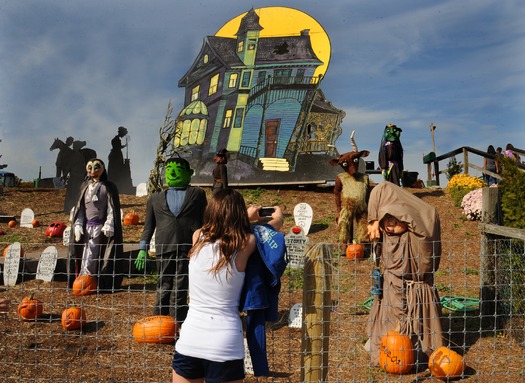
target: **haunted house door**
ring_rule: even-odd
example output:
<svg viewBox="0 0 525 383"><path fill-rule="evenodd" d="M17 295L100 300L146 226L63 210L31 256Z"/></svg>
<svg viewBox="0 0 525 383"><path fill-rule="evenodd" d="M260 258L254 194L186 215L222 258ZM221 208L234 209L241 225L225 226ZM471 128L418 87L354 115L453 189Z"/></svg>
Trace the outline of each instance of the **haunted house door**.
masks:
<svg viewBox="0 0 525 383"><path fill-rule="evenodd" d="M268 120L265 122L266 126L266 132L265 155L266 158L270 158L275 157L276 153L276 148L277 144L278 134L280 124L280 120Z"/></svg>

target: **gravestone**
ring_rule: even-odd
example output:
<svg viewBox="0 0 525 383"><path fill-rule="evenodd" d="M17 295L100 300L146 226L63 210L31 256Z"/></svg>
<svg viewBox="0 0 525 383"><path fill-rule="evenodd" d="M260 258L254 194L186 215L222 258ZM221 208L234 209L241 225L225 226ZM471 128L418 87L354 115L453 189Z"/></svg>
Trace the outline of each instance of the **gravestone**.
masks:
<svg viewBox="0 0 525 383"><path fill-rule="evenodd" d="M152 236L148 249L148 253L151 255L154 255L156 252L156 245L155 241L156 233L156 229L155 229Z"/></svg>
<svg viewBox="0 0 525 383"><path fill-rule="evenodd" d="M55 246L48 246L41 254L37 267L36 278L37 279L47 282L51 281L53 277L57 262L58 251Z"/></svg>
<svg viewBox="0 0 525 383"><path fill-rule="evenodd" d="M64 246L68 246L70 241L71 231L71 226L67 226L63 233L63 244Z"/></svg>
<svg viewBox="0 0 525 383"><path fill-rule="evenodd" d="M148 194L147 188L147 184L145 183L139 183L136 188L136 196L138 197L147 196Z"/></svg>
<svg viewBox="0 0 525 383"><path fill-rule="evenodd" d="M306 203L300 203L295 206L294 210L294 214L295 224L303 229L305 235L307 235L309 231L311 224L313 216L313 212L311 206Z"/></svg>
<svg viewBox="0 0 525 383"><path fill-rule="evenodd" d="M254 374L253 365L246 338L244 338L244 348L245 352L244 363L244 369L246 374L250 374L252 375Z"/></svg>
<svg viewBox="0 0 525 383"><path fill-rule="evenodd" d="M7 250L4 263L4 286L15 286L18 276L20 260L21 250L21 246L19 242L15 242L8 246L10 247Z"/></svg>
<svg viewBox="0 0 525 383"><path fill-rule="evenodd" d="M302 303L295 303L290 310L288 321L288 325L290 328L294 328L298 329L302 328Z"/></svg>
<svg viewBox="0 0 525 383"><path fill-rule="evenodd" d="M288 261L288 266L292 268L303 268L306 249L309 243L309 239L304 233L303 228L296 226L291 228L289 232L285 237L285 242L287 251Z"/></svg>
<svg viewBox="0 0 525 383"><path fill-rule="evenodd" d="M26 208L22 210L21 214L20 223L20 227L31 228L33 228L32 222L34 219L34 214L33 210L29 208Z"/></svg>

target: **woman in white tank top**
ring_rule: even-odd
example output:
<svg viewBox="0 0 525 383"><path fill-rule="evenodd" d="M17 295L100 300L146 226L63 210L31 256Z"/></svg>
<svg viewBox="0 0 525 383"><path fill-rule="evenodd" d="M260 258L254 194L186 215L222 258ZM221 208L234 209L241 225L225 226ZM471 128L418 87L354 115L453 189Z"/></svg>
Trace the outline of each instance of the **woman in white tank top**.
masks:
<svg viewBox="0 0 525 383"><path fill-rule="evenodd" d="M189 309L187 317L182 326L172 364L174 383L189 382L242 382L244 375L244 346L242 325L239 313L239 303L241 291L244 281L244 272L249 257L256 249L255 239L250 229L250 221L258 221L260 207L251 207L247 209L242 195L233 189L223 189L214 194L204 213L204 225L193 234L193 247L190 252L189 273ZM282 211L277 207L269 222L282 220Z"/></svg>

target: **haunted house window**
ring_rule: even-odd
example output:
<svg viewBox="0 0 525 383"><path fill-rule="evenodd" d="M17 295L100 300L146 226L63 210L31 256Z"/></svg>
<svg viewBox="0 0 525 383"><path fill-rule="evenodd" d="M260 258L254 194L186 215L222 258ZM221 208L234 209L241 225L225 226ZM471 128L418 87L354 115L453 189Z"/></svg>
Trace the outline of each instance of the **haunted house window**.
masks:
<svg viewBox="0 0 525 383"><path fill-rule="evenodd" d="M257 80L257 84L263 84L265 82L266 76L267 71L259 71L258 73Z"/></svg>
<svg viewBox="0 0 525 383"><path fill-rule="evenodd" d="M235 88L237 84L238 74L236 73L231 73L229 77L229 88Z"/></svg>
<svg viewBox="0 0 525 383"><path fill-rule="evenodd" d="M242 127L243 117L244 112L244 108L237 108L235 113L234 128L238 128Z"/></svg>
<svg viewBox="0 0 525 383"><path fill-rule="evenodd" d="M244 40L243 42L242 40L238 42L237 52L238 50L238 52L242 52L244 48Z"/></svg>
<svg viewBox="0 0 525 383"><path fill-rule="evenodd" d="M191 101L193 101L198 100L199 96L200 85L196 85L192 90L191 97Z"/></svg>
<svg viewBox="0 0 525 383"><path fill-rule="evenodd" d="M219 74L216 74L216 75L212 77L210 81L210 85L208 94L209 96L217 92L218 88L219 76Z"/></svg>
<svg viewBox="0 0 525 383"><path fill-rule="evenodd" d="M256 41L252 39L250 39L248 43L248 47L247 50L255 50L255 45L256 45L255 43Z"/></svg>
<svg viewBox="0 0 525 383"><path fill-rule="evenodd" d="M290 81L292 70L290 69L276 69L274 72L274 83L279 84L286 84L290 83Z"/></svg>
<svg viewBox="0 0 525 383"><path fill-rule="evenodd" d="M223 128L227 128L230 127L233 113L233 110L229 109L227 110L226 110L224 119Z"/></svg>
<svg viewBox="0 0 525 383"><path fill-rule="evenodd" d="M176 134L174 140L174 146L176 147L190 145L201 145L204 141L207 125L207 120L195 118L181 121L177 123Z"/></svg>
<svg viewBox="0 0 525 383"><path fill-rule="evenodd" d="M250 86L251 72L249 71L245 71L247 72L243 72L242 77L241 87L246 88Z"/></svg>
<svg viewBox="0 0 525 383"><path fill-rule="evenodd" d="M300 84L302 84L304 80L305 70L306 69L297 69L295 80L295 83Z"/></svg>

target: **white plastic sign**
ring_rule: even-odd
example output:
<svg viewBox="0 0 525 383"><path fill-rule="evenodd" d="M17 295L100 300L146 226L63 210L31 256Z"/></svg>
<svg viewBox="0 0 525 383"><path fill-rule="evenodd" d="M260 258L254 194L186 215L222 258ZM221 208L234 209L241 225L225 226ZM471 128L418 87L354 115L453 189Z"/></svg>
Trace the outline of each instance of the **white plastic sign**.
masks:
<svg viewBox="0 0 525 383"><path fill-rule="evenodd" d="M148 195L147 188L147 184L145 183L139 183L136 188L136 196L139 197L146 196Z"/></svg>
<svg viewBox="0 0 525 383"><path fill-rule="evenodd" d="M10 247L7 250L4 263L4 286L15 286L17 280L19 268L21 251L21 246L19 242L15 242L8 246Z"/></svg>
<svg viewBox="0 0 525 383"><path fill-rule="evenodd" d="M300 203L295 206L294 210L294 214L295 224L303 229L305 235L307 235L309 231L312 221L313 215L313 211L310 205L306 203Z"/></svg>
<svg viewBox="0 0 525 383"><path fill-rule="evenodd" d="M297 226L291 228L289 232L285 237L285 242L287 251L288 261L288 267L293 268L303 268L306 249L309 243L309 239L304 233L301 227Z"/></svg>
<svg viewBox="0 0 525 383"><path fill-rule="evenodd" d="M70 241L71 231L71 226L67 226L69 227L66 227L63 233L63 244L64 246L68 246Z"/></svg>
<svg viewBox="0 0 525 383"><path fill-rule="evenodd" d="M244 338L244 348L245 352L244 363L244 369L246 374L250 374L252 375L254 374L253 365L246 338Z"/></svg>
<svg viewBox="0 0 525 383"><path fill-rule="evenodd" d="M302 303L298 303L293 306L292 307L289 314L288 325L291 328L295 328L299 329L302 328Z"/></svg>
<svg viewBox="0 0 525 383"><path fill-rule="evenodd" d="M32 221L33 223L34 218L34 214L33 210L29 208L25 208L21 213L20 223L20 227L33 228Z"/></svg>
<svg viewBox="0 0 525 383"><path fill-rule="evenodd" d="M57 258L58 252L55 246L48 246L42 253L39 260L37 267L36 278L42 280L46 282L50 282L53 277L57 262Z"/></svg>

